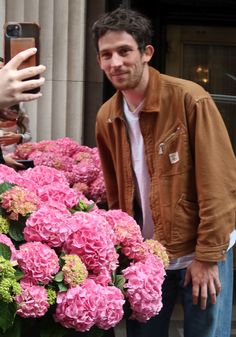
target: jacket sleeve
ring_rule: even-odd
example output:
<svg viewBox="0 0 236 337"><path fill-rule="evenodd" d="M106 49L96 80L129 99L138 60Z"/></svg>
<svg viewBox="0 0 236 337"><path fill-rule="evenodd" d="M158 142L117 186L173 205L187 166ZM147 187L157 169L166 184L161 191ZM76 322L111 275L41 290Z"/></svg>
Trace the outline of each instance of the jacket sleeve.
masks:
<svg viewBox="0 0 236 337"><path fill-rule="evenodd" d="M196 186L198 198L200 223L198 229L196 247L196 259L204 261L216 261L224 259L229 243L230 233L234 230L235 226L236 198L236 161L228 134L222 118L214 102L210 97L201 99L194 104L189 123L192 147L195 165L196 182Z"/></svg>
<svg viewBox="0 0 236 337"><path fill-rule="evenodd" d="M106 122L101 118L97 115L96 126L96 141L99 152L104 178L106 188L107 200L109 209L119 209L118 190L115 168L113 164L111 149L110 151L108 144L110 144L110 140L108 141L107 129L106 128Z"/></svg>

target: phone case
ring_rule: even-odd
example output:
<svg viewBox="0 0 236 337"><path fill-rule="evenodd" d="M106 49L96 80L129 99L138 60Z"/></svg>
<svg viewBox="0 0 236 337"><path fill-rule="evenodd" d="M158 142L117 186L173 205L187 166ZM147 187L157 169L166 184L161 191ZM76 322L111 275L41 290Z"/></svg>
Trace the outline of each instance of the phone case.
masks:
<svg viewBox="0 0 236 337"><path fill-rule="evenodd" d="M31 57L21 64L20 69L37 65L39 65L40 45L40 28L37 23L27 22L7 22L4 26L4 63L6 63L13 57L18 53L29 48L33 47L37 47L37 53ZM28 92L34 93L38 92L41 88L36 88ZM39 75L33 78L39 78Z"/></svg>
<svg viewBox="0 0 236 337"><path fill-rule="evenodd" d="M34 168L34 161L29 159L27 160L15 160L19 163L22 163L24 166L25 167L21 169L33 168ZM20 169L22 168L18 168Z"/></svg>

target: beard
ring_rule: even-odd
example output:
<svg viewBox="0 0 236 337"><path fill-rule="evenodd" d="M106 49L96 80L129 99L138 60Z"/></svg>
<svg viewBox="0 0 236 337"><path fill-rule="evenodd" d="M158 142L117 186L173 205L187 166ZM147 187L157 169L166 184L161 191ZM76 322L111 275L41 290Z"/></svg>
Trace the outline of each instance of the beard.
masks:
<svg viewBox="0 0 236 337"><path fill-rule="evenodd" d="M116 90L125 91L123 90L135 89L140 83L142 79L143 71L143 67L139 67L134 69L136 70L134 71L126 72L124 75L120 75L120 80L119 77L118 79L119 75L115 76L110 75L112 76L107 75L107 77L112 84Z"/></svg>

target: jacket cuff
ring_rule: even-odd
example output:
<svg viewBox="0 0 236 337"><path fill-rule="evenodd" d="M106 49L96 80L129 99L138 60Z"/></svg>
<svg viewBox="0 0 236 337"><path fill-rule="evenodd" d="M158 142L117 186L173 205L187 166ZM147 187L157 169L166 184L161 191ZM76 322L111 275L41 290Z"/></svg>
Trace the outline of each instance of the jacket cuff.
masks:
<svg viewBox="0 0 236 337"><path fill-rule="evenodd" d="M215 247L205 246L207 247L202 247L196 246L195 254L195 258L200 261L209 262L215 262L225 260L228 247L228 243L225 244L220 246Z"/></svg>

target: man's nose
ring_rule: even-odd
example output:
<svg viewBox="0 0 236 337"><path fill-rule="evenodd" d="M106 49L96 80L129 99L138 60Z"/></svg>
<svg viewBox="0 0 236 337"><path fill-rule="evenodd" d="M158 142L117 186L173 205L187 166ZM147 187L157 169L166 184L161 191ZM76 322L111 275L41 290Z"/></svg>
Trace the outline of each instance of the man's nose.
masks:
<svg viewBox="0 0 236 337"><path fill-rule="evenodd" d="M115 67L122 65L122 60L121 56L117 53L113 53L112 56L111 61L111 65L113 66L117 66Z"/></svg>

